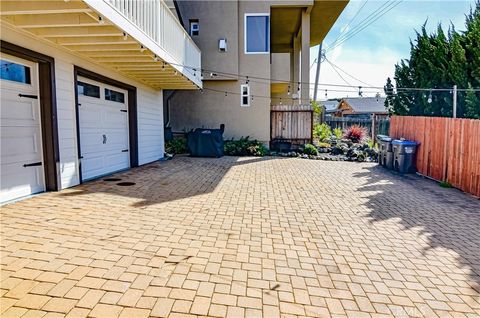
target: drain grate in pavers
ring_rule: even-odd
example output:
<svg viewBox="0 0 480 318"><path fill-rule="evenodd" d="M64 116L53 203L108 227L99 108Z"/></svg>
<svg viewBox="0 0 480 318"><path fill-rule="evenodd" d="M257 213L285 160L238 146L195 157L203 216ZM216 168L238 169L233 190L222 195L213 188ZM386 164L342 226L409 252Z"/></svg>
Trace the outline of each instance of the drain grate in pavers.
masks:
<svg viewBox="0 0 480 318"><path fill-rule="evenodd" d="M132 186L136 184L137 183L131 182L120 182L116 184L119 186Z"/></svg>

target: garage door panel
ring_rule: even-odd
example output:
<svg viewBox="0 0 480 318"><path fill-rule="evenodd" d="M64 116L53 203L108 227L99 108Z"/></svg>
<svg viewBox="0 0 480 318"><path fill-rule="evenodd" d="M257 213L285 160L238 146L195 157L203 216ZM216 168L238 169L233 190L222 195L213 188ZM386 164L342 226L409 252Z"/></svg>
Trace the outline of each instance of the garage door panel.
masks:
<svg viewBox="0 0 480 318"><path fill-rule="evenodd" d="M1 132L1 141L2 163L18 162L22 164L32 161L42 161L42 154L39 145L41 141L41 135L33 129L29 127L2 127Z"/></svg>
<svg viewBox="0 0 480 318"><path fill-rule="evenodd" d="M98 130L87 131L82 133L82 136L85 137L81 139L81 145L83 151L86 147L96 147L97 151L99 151L103 144L103 141L102 134L99 133Z"/></svg>
<svg viewBox="0 0 480 318"><path fill-rule="evenodd" d="M1 181L1 186L2 190L19 191L19 188L24 187L27 192L33 189L36 192L42 191L43 185L43 167L41 166L24 167L16 163L2 163ZM25 171L32 172L26 174ZM27 195L31 193L27 193Z"/></svg>
<svg viewBox="0 0 480 318"><path fill-rule="evenodd" d="M124 153L116 153L114 154L108 154L104 156L107 165L111 166L112 168L111 172L112 171L116 171L121 169L125 169L125 166L128 165L129 161L128 155Z"/></svg>
<svg viewBox="0 0 480 318"><path fill-rule="evenodd" d="M82 175L83 179L89 179L96 176L96 175L100 175L104 166L103 161L103 155L96 155L92 154L89 156L84 156L81 160L82 171Z"/></svg>
<svg viewBox="0 0 480 318"><path fill-rule="evenodd" d="M105 100L105 91L106 87L111 87L99 82L83 78L79 78L80 81L99 88L99 98L87 97L79 94L79 109L80 143L82 159L82 178L85 180L94 178L125 169L130 167L129 156L129 152L122 152L129 149L128 132L128 113L120 110L127 110L127 104Z"/></svg>
<svg viewBox="0 0 480 318"><path fill-rule="evenodd" d="M98 108L87 106L81 106L81 109L79 113L80 120L82 124L82 129L87 128L93 128L97 129L102 126L102 119L101 114L97 112Z"/></svg>
<svg viewBox="0 0 480 318"><path fill-rule="evenodd" d="M107 139L107 143L105 144L106 148L116 147L118 148L122 148L119 150L123 150L126 146L128 149L128 140L125 135L124 130L117 130L115 131L110 131L106 133Z"/></svg>
<svg viewBox="0 0 480 318"><path fill-rule="evenodd" d="M45 191L45 181L43 159L40 107L38 90L37 65L38 64L1 53L2 68L0 88L0 169L0 203L16 199L25 196Z"/></svg>
<svg viewBox="0 0 480 318"><path fill-rule="evenodd" d="M11 126L26 125L37 122L39 118L39 114L38 101L34 99L24 98L18 97L18 93L17 91L16 96L10 92L5 93L2 89L2 103L7 104L1 110L0 115L2 126L7 125Z"/></svg>
<svg viewBox="0 0 480 318"><path fill-rule="evenodd" d="M107 128L123 128L123 129L127 128L127 122L128 124L127 117L127 113L116 111L114 112L106 112L106 115L104 121L104 127Z"/></svg>

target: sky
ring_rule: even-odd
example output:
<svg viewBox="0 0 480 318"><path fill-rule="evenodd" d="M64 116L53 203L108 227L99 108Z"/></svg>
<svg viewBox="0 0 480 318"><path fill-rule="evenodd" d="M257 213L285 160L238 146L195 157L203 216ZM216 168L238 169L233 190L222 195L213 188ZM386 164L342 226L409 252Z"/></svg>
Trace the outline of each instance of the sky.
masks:
<svg viewBox="0 0 480 318"><path fill-rule="evenodd" d="M465 0L447 1L405 0L386 13L376 21L341 44L331 49L327 49L340 35L357 30L356 26L364 21L371 14L381 6L385 4L386 0L355 0L351 0L328 34L323 43L323 49L326 49L326 56L328 60L321 63L320 77L319 82L346 85L345 81L354 86L373 86L384 87L387 77L393 78L395 64L401 60L409 58L410 48L410 39L415 39L415 30L420 30L421 26L427 21L427 30L431 32L435 31L439 22L447 29L452 22L458 32L464 30L465 16L475 4L475 0ZM325 100L325 89L328 89L326 98L354 97L358 96L358 89L337 88L356 92L332 92L336 88L321 86L316 97L320 100ZM313 64L318 54L318 45L310 50L310 62L311 68L310 73L311 83L315 81L316 64ZM378 90L383 96L383 90L363 88L364 96L374 96ZM332 64L336 65L339 73L343 76L344 80L336 73ZM353 78L338 70L340 68L358 79ZM384 7L386 11L391 7Z"/></svg>

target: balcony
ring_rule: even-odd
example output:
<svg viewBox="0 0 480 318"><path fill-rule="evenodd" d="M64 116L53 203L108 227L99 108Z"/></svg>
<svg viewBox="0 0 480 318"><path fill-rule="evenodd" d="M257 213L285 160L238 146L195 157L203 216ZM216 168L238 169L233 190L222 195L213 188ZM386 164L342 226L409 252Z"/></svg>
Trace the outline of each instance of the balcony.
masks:
<svg viewBox="0 0 480 318"><path fill-rule="evenodd" d="M1 13L2 27L19 28L29 33L63 47L93 61L157 89L194 89L202 87L201 76L201 52L163 0L86 0L22 1L1 0Z"/></svg>

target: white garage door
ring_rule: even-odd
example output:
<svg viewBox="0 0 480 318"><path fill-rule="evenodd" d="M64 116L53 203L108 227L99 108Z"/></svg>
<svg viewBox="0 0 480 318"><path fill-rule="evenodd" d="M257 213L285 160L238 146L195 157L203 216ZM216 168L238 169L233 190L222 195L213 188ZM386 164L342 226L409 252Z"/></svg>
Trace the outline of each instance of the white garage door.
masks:
<svg viewBox="0 0 480 318"><path fill-rule="evenodd" d="M129 143L128 112L128 91L85 78L79 77L77 81L80 137L81 163L82 178L84 181L129 168L130 166Z"/></svg>
<svg viewBox="0 0 480 318"><path fill-rule="evenodd" d="M0 179L0 199L1 203L39 192L45 191L45 180L43 162L41 123L38 82L38 68L36 63L3 54L1 54L1 72L0 92L1 96L0 111L1 128Z"/></svg>

